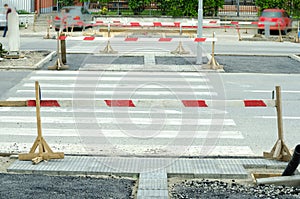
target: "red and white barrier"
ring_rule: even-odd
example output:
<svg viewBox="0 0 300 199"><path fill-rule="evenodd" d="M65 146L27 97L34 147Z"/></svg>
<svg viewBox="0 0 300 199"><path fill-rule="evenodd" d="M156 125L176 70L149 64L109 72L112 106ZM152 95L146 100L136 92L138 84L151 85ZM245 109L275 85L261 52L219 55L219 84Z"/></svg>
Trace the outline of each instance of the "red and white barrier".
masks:
<svg viewBox="0 0 300 199"><path fill-rule="evenodd" d="M143 38L133 37L115 37L109 38L103 37L83 36L74 37L70 36L61 36L60 35L59 40L65 40L84 41L109 41L107 40L114 41L134 42L176 42L183 41L192 42L190 41L199 42L208 42L217 41L217 38L173 38L147 38L141 37Z"/></svg>
<svg viewBox="0 0 300 199"><path fill-rule="evenodd" d="M275 107L275 100L146 100L148 99L142 100L132 100L128 99L120 100L122 99L116 100L106 99L108 100L41 100L40 104L43 107L92 107L90 106L97 107L183 107L206 108L210 108L231 107ZM27 106L31 107L36 105L34 100L27 100Z"/></svg>
<svg viewBox="0 0 300 199"><path fill-rule="evenodd" d="M193 20L189 22L161 22L157 21L153 22L141 22L137 21L127 22L121 21L117 20L119 21L111 21L113 22L108 21L104 22L105 21L97 21L89 25L94 26L110 26L115 27L113 26L124 27L133 27L131 28L139 27L143 28L144 27L160 27L165 28L163 27L170 28L183 28L195 29L199 26L197 20ZM259 23L256 21L241 22L239 21L223 21L211 19L204 19L202 24L204 29L205 28L223 28L224 26L233 27L239 25L256 25Z"/></svg>

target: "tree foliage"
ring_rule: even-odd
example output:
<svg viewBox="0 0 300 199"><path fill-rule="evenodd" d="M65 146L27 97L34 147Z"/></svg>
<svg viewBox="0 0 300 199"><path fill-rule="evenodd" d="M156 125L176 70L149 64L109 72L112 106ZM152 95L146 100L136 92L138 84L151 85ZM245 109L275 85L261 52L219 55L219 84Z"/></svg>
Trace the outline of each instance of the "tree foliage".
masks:
<svg viewBox="0 0 300 199"><path fill-rule="evenodd" d="M260 7L261 11L268 8L275 8L286 9L287 5L287 1L285 0L258 0L260 1L256 1L256 5Z"/></svg>
<svg viewBox="0 0 300 199"><path fill-rule="evenodd" d="M286 10L290 15L297 16L299 17L300 13L300 0L260 0L255 2L258 7L260 7L260 11L261 11L268 8L277 8Z"/></svg>
<svg viewBox="0 0 300 199"><path fill-rule="evenodd" d="M69 6L70 6L74 5L74 0L58 0L58 3L60 7Z"/></svg>
<svg viewBox="0 0 300 199"><path fill-rule="evenodd" d="M129 0L128 3L129 8L133 11L134 15L137 15L144 11L146 7L150 4L150 0Z"/></svg>
<svg viewBox="0 0 300 199"><path fill-rule="evenodd" d="M197 0L157 0L157 4L158 6L161 10L162 14L165 14L173 16L185 16L196 17L198 14L198 7L199 1ZM203 9L204 15L216 15L219 7L222 7L224 3L224 0L203 0Z"/></svg>

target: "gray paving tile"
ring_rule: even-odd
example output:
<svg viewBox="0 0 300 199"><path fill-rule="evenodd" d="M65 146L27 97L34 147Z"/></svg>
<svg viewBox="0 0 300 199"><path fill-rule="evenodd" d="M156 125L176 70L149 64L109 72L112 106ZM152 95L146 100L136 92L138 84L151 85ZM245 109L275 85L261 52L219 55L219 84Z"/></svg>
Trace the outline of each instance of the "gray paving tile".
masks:
<svg viewBox="0 0 300 199"><path fill-rule="evenodd" d="M176 159L172 164L168 166L167 171L167 173L174 174L193 174L194 172L194 166L190 160L191 159Z"/></svg>
<svg viewBox="0 0 300 199"><path fill-rule="evenodd" d="M137 194L137 198L140 199L142 197L153 197L151 198L155 197L164 198L168 198L168 191L166 190L138 190Z"/></svg>
<svg viewBox="0 0 300 199"><path fill-rule="evenodd" d="M99 174L116 173L120 174L129 173L140 173L140 178L151 179L162 179L167 178L167 173L172 174L190 174L202 177L209 177L226 178L230 177L240 178L246 175L245 168L253 167L276 168L285 168L287 164L286 162L282 162L260 158L238 159L240 158L211 158L199 159L177 158L153 158L107 157L85 156L67 156L62 160L51 160L47 162L43 162L37 165L33 165L30 161L22 161L16 160L8 169L9 172L29 173L41 173L45 172L49 173L70 174Z"/></svg>
<svg viewBox="0 0 300 199"><path fill-rule="evenodd" d="M163 179L139 179L139 183L138 190L166 190L168 189L168 185L167 178Z"/></svg>

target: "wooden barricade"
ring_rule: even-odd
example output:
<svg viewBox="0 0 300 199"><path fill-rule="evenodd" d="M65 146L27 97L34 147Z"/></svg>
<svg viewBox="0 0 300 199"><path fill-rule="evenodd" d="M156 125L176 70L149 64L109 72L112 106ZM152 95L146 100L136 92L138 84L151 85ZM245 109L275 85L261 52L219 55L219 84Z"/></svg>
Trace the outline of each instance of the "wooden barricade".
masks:
<svg viewBox="0 0 300 199"><path fill-rule="evenodd" d="M42 134L41 118L40 113L40 89L38 81L36 81L35 84L36 104L36 111L37 125L37 129L38 135L29 153L25 154L19 154L19 160L30 160L34 163L32 164L37 164L44 160L57 159L63 159L64 157L64 153L62 152L58 152L54 153L49 146L43 137ZM38 152L35 151L38 149Z"/></svg>

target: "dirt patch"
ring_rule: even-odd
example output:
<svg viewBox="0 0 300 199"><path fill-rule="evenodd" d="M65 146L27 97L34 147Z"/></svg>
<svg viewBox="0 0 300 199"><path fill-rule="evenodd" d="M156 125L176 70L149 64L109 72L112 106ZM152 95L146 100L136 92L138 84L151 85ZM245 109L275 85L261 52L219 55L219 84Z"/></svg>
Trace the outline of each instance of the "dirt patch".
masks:
<svg viewBox="0 0 300 199"><path fill-rule="evenodd" d="M0 61L0 68L3 69L36 69L42 67L42 62L44 59L46 63L45 57L46 58L49 54L50 56L51 51L21 51L20 54L22 57L23 58L15 59L10 59L2 58L4 59Z"/></svg>
<svg viewBox="0 0 300 199"><path fill-rule="evenodd" d="M6 157L0 156L0 173L7 173L7 169L15 160L15 159L8 157Z"/></svg>

